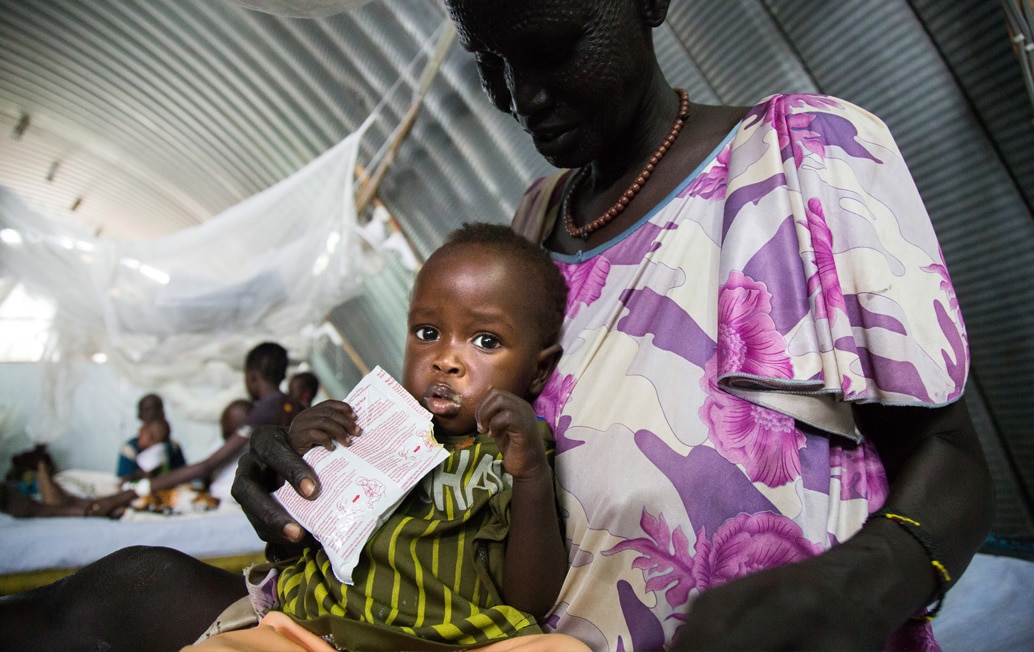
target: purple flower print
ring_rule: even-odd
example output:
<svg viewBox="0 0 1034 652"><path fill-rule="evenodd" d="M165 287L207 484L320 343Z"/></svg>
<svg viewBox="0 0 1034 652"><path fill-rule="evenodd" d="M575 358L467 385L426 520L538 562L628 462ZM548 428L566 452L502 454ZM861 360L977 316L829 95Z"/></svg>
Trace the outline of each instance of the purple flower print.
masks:
<svg viewBox="0 0 1034 652"><path fill-rule="evenodd" d="M942 263L939 264L935 263L921 268L925 272L938 275L941 279L939 286L948 298L949 303L949 307L953 315L961 322L961 317L958 300L946 266Z"/></svg>
<svg viewBox="0 0 1034 652"><path fill-rule="evenodd" d="M535 402L536 413L543 419L555 433L558 428L557 420L572 391L575 384L575 375L563 375L555 371L550 377L541 393Z"/></svg>
<svg viewBox="0 0 1034 652"><path fill-rule="evenodd" d="M598 299L606 282L610 269L610 263L605 256L597 256L591 260L578 264L560 264L559 266L569 288L566 313L565 317L572 318L577 315L582 305L588 306Z"/></svg>
<svg viewBox="0 0 1034 652"><path fill-rule="evenodd" d="M831 467L834 473L839 469L840 485L840 500L845 501L862 498L866 499L870 507L870 511L874 511L885 502L888 491L888 483L884 468L873 445L866 439L856 447L846 448L831 445L829 454Z"/></svg>
<svg viewBox="0 0 1034 652"><path fill-rule="evenodd" d="M830 98L820 96L801 94L783 96L777 101L770 103L765 115L765 121L771 123L777 134L779 147L785 158L791 152L796 166L800 168L805 155L805 149L825 159L825 144L821 131L812 129L812 125L818 114L808 112L792 113L789 107L811 107L821 110L839 105Z"/></svg>
<svg viewBox="0 0 1034 652"><path fill-rule="evenodd" d="M771 296L764 283L758 282L735 270L730 273L728 281L720 288L718 303L718 346L716 354L719 374L743 374L761 377L788 378L792 376L792 367L784 339L776 330L771 315Z"/></svg>
<svg viewBox="0 0 1034 652"><path fill-rule="evenodd" d="M680 196L698 196L704 199L720 200L725 198L728 174L728 164L732 145L728 145L719 152L714 165L697 176Z"/></svg>
<svg viewBox="0 0 1034 652"><path fill-rule="evenodd" d="M782 100L785 106L798 108L803 107L808 107L823 110L830 108L840 108L841 104L832 98L832 97L806 93L804 94L787 94L782 96Z"/></svg>
<svg viewBox="0 0 1034 652"><path fill-rule="evenodd" d="M643 571L646 582L646 589L651 592L664 591L664 597L672 608L687 603L690 590L694 588L692 568L693 560L690 554L688 540L681 528L671 531L662 514L655 518L644 509L641 516L640 524L647 537L631 539L620 542L611 549L603 551L602 555L612 555L629 549L641 554L632 563L632 567Z"/></svg>
<svg viewBox="0 0 1034 652"><path fill-rule="evenodd" d="M953 400L961 395L964 388L969 359L968 346L968 338L957 298L946 267L943 263L943 254L941 254L942 263L934 264L921 268L925 272L936 274L941 278L939 286L947 297L948 305L947 310L939 300L933 303L938 322L952 351L942 350L941 352L949 375L955 383L955 389L947 394L947 400Z"/></svg>
<svg viewBox="0 0 1034 652"><path fill-rule="evenodd" d="M801 167L805 154L805 149L817 155L823 160L825 156L825 146L819 133L810 129L812 123L815 119L815 114L800 113L787 116L785 121L777 122L775 126L779 141L780 150L784 152L791 150L796 167Z"/></svg>
<svg viewBox="0 0 1034 652"><path fill-rule="evenodd" d="M806 444L806 438L797 428L793 418L734 396L719 389L713 380L713 365L710 361L705 368L705 377L701 382L708 390L708 395L699 411L701 417L709 429L709 438L723 457L745 469L750 480L774 487L783 485L799 477L801 473L799 450Z"/></svg>
<svg viewBox="0 0 1034 652"><path fill-rule="evenodd" d="M764 285L734 270L719 292L718 307L718 346L714 357L706 363L701 385L708 394L698 413L709 429L709 437L723 457L744 467L752 482L761 482L769 486L780 486L800 476L799 450L807 441L792 418L736 397L721 390L717 384L718 378L732 373L765 378L788 378L792 376L792 368L784 340L776 330L771 315L770 295Z"/></svg>
<svg viewBox="0 0 1034 652"><path fill-rule="evenodd" d="M693 571L696 587L701 591L718 586L756 571L805 560L822 552L822 547L807 540L798 525L787 517L769 512L761 512L754 514L741 514L724 522L710 540L703 528L698 534L695 547Z"/></svg>
<svg viewBox="0 0 1034 652"><path fill-rule="evenodd" d="M839 281L833 251L832 234L825 219L823 208L820 200L816 198L808 199L806 210L806 222L802 224L809 229L813 247L814 263L817 271L807 279L808 294L813 296L816 290L822 291L815 301L815 315L817 319L830 318L829 312L834 308L847 309Z"/></svg>
<svg viewBox="0 0 1034 652"><path fill-rule="evenodd" d="M750 127L760 120L764 123L775 124L777 113L782 114L787 112L791 108L809 107L821 110L832 108L841 108L841 104L830 97L811 94L786 94L774 96L764 103L754 106L745 119L745 127Z"/></svg>

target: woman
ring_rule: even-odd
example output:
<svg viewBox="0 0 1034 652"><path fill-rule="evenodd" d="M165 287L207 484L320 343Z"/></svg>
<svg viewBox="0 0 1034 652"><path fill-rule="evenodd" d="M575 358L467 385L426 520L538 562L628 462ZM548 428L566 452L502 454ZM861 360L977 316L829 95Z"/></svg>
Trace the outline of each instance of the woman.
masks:
<svg viewBox="0 0 1034 652"><path fill-rule="evenodd" d="M573 567L553 614L554 626L600 649L657 649L674 641L686 648L935 648L928 623L909 619L935 603L982 543L992 514L989 474L961 396L968 361L964 329L929 221L894 143L879 120L846 102L817 96L778 96L753 108L695 106L666 82L654 54L650 30L664 22L667 1L445 0L493 104L515 117L550 164L574 171L534 183L515 217L515 228L551 250L573 289L565 323L564 358L537 406L558 433L557 471ZM241 501L271 527L263 535L272 542L300 532L270 507L262 507L246 473L237 477ZM264 457L298 480L305 475L274 443L263 442Z"/></svg>
<svg viewBox="0 0 1034 652"><path fill-rule="evenodd" d="M532 185L515 219L515 228L540 239L561 266L572 288L562 343L566 352L537 406L556 431L558 487L572 567L550 622L596 649L658 649L667 642L681 649L825 649L934 646L927 623L908 624L962 571L985 537L992 513L989 475L961 396L968 361L962 325L929 223L893 142L877 119L837 99L781 96L749 109L685 104L660 73L650 37L668 11L665 0L447 0L446 5L495 105L518 119L546 160L576 172ZM162 567L165 579L147 587L169 603L183 599L192 608L175 619L144 618L141 590L92 619L109 623L111 609L129 610L154 641L198 632L218 601L244 594L240 579L200 569L190 561L150 549L131 554L134 575ZM282 439L260 429L239 467L233 492L275 554L305 538L301 529L268 496L273 468L310 496L319 481ZM104 590L126 582L98 573L74 581L105 580ZM89 589L64 586L65 596Z"/></svg>

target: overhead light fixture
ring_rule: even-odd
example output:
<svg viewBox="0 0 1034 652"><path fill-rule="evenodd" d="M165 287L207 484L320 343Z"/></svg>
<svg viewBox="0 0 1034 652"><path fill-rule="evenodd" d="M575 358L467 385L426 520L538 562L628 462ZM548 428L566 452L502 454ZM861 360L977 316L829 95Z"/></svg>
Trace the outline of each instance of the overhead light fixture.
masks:
<svg viewBox="0 0 1034 652"><path fill-rule="evenodd" d="M20 233L14 229L4 228L0 230L0 241L10 245L20 245L23 243L23 239Z"/></svg>

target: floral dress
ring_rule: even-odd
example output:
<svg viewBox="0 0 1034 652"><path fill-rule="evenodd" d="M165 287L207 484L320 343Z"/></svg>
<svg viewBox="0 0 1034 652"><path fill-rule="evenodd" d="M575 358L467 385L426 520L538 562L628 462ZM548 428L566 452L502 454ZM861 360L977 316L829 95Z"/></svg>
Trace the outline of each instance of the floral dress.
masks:
<svg viewBox="0 0 1034 652"><path fill-rule="evenodd" d="M618 239L572 256L553 254L571 287L561 341L565 354L536 406L556 432L558 484L572 566L550 621L552 628L581 638L596 650L656 650L669 643L698 593L760 569L806 559L852 536L887 497L887 478L874 448L855 431L850 403L940 406L960 398L969 366L964 326L933 228L906 166L886 126L878 118L840 99L813 95L777 95L754 107L727 139L660 204ZM515 216L514 229L540 242L552 227L564 174L533 184ZM911 624L899 630L890 647L938 649L927 624Z"/></svg>

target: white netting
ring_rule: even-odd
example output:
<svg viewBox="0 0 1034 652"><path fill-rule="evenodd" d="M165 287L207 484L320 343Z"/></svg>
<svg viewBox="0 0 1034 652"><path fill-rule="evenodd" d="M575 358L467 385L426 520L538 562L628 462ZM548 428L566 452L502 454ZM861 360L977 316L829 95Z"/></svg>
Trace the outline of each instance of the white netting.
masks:
<svg viewBox="0 0 1034 652"><path fill-rule="evenodd" d="M0 187L0 278L15 277L32 293L51 300L57 308L45 356L50 377L45 388L51 407L35 427L34 440L47 440L46 432L62 431L61 398L76 372L71 364L101 352L123 377L137 386L160 389L168 400L187 402L200 390L215 403L197 399L187 412L203 412L206 417L239 392L241 366L246 350L261 340L280 341L298 358L307 354L306 332L317 326L331 309L360 291L361 274L375 270L381 258L362 243L357 229L353 181L360 130L290 177L193 228L154 240L124 241L94 237L72 224L38 215L10 191Z"/></svg>

